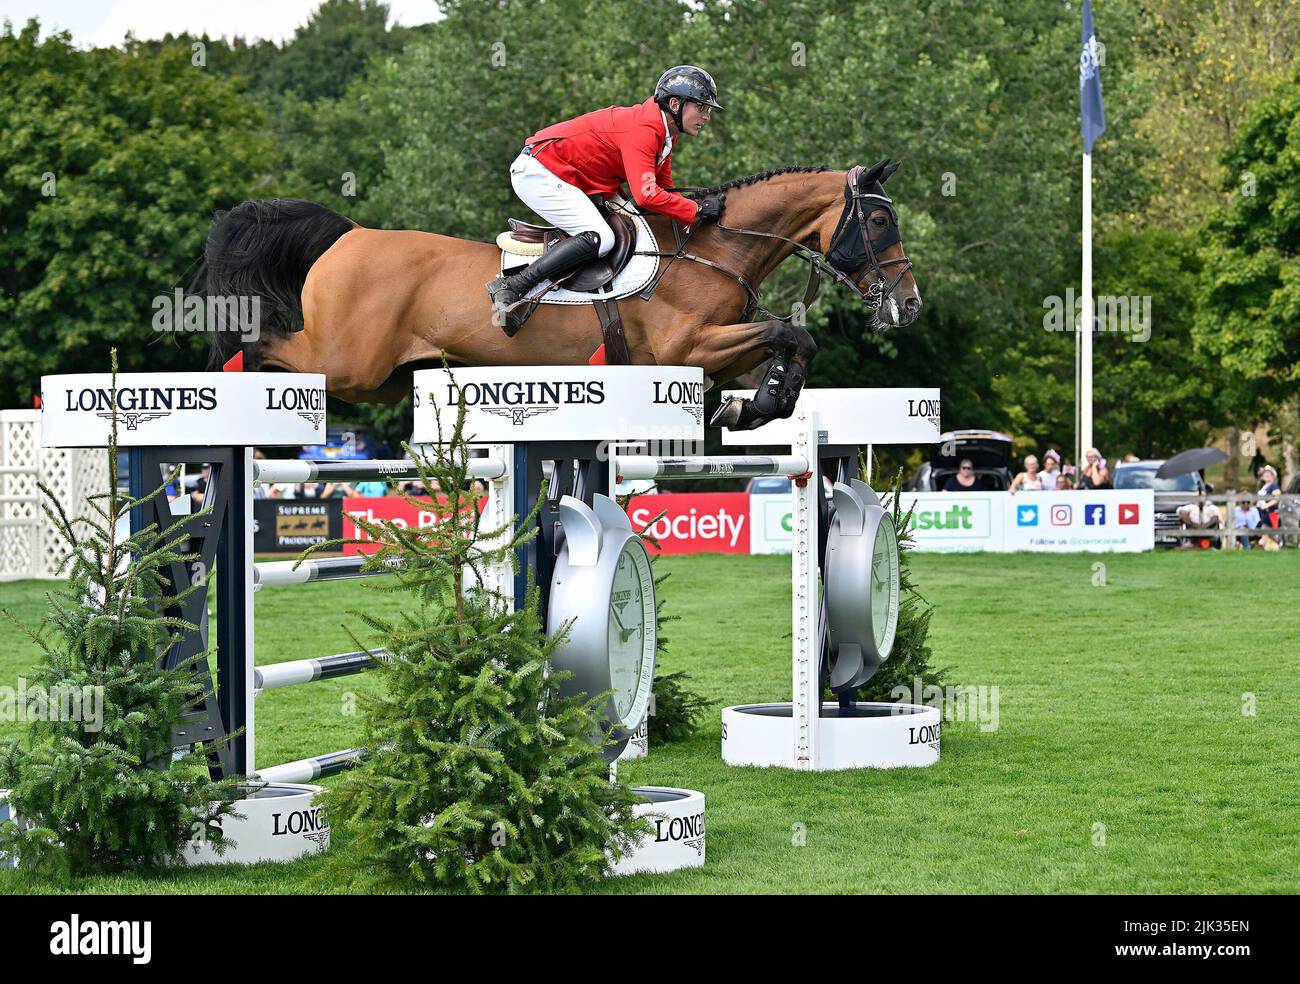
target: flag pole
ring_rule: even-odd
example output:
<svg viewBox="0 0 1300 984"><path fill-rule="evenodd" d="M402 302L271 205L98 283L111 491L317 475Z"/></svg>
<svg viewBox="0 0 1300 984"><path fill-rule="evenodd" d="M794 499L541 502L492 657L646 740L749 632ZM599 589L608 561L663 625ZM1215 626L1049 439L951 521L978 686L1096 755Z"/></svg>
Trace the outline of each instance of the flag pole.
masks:
<svg viewBox="0 0 1300 984"><path fill-rule="evenodd" d="M1081 292L1082 309L1079 329L1079 389L1078 396L1079 418L1076 466L1082 461L1082 456L1093 444L1093 329L1095 322L1092 277L1092 191L1091 153L1085 152L1083 156L1082 181L1082 259Z"/></svg>
<svg viewBox="0 0 1300 984"><path fill-rule="evenodd" d="M1091 0L1083 0L1081 42L1079 62L1080 82L1080 127L1083 140L1082 195L1082 233L1081 310L1076 339L1076 468L1080 466L1087 449L1093 446L1093 345L1095 324L1092 267L1092 189L1091 152L1095 141L1106 129L1100 81L1101 53L1094 31Z"/></svg>

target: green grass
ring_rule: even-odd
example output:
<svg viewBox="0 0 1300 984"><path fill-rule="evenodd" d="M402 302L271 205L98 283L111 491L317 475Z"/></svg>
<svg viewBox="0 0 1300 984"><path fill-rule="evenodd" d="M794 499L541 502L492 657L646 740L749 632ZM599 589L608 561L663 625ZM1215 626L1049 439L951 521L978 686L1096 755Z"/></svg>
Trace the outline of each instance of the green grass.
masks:
<svg viewBox="0 0 1300 984"><path fill-rule="evenodd" d="M719 760L719 715L711 711L697 737L622 770L634 782L700 788L708 801L708 864L700 871L609 880L607 892L1059 892L1148 893L1292 892L1300 888L1300 741L1295 732L1300 661L1300 551L1274 554L1168 552L1112 556L915 555L916 578L936 608L931 637L937 663L952 667L948 683L999 687L999 727L993 732L967 721L945 725L941 761L931 769L811 774L724 767ZM789 698L789 566L781 556L664 558L656 567L673 573L665 587L671 644L661 666L684 671L715 705ZM396 609L402 599L358 581L262 592L258 597L259 662L346 651L353 646L340 625L348 608ZM347 747L360 737L346 694L374 682L357 677L276 691L258 700L258 761L264 764ZM349 890L322 858L289 865L200 870L155 878L99 879L75 887L86 892L293 893ZM0 684L14 685L34 653L12 626L0 622ZM0 584L0 604L28 622L39 619L45 585ZM53 890L27 876L2 873L0 892ZM1243 715L1245 694L1255 694L1256 716ZM1094 586L1097 564L1104 564L1105 586Z"/></svg>

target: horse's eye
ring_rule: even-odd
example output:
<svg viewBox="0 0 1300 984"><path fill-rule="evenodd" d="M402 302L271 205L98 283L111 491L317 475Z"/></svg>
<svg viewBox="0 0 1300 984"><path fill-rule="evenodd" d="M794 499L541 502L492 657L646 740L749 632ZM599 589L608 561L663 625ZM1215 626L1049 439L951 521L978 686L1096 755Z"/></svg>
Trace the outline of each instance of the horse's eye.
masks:
<svg viewBox="0 0 1300 984"><path fill-rule="evenodd" d="M887 222L884 217L877 215L878 216L873 216L871 220L873 225L878 228L883 228L887 226Z"/></svg>

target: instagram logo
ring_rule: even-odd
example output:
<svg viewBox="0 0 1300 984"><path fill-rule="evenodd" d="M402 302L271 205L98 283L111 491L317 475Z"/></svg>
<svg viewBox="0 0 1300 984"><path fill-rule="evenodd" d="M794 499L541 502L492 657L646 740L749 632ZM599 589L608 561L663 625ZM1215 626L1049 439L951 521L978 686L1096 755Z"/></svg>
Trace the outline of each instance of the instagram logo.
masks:
<svg viewBox="0 0 1300 984"><path fill-rule="evenodd" d="M1072 506L1063 504L1061 505L1053 505L1050 510L1050 521L1053 526L1067 526L1071 524L1072 520Z"/></svg>

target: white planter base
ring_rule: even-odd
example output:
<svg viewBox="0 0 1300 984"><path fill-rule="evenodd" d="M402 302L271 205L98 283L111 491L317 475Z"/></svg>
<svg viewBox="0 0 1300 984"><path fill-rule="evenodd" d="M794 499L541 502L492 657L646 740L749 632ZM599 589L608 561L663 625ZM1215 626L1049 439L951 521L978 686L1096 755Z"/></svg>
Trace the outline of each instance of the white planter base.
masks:
<svg viewBox="0 0 1300 984"><path fill-rule="evenodd" d="M816 771L874 768L922 767L934 764L940 757L941 709L921 705L878 702L856 702L857 717L840 717L838 704L826 702L818 722ZM726 765L795 768L793 732L792 703L738 705L722 710L722 757Z"/></svg>
<svg viewBox="0 0 1300 984"><path fill-rule="evenodd" d="M703 792L665 787L634 787L634 791L646 801L633 808L636 815L649 817L655 829L654 833L644 838L640 845L611 869L611 874L622 875L647 872L662 873L688 868L704 867L706 848L705 798Z"/></svg>
<svg viewBox="0 0 1300 984"><path fill-rule="evenodd" d="M235 804L236 810L242 817L226 816L219 822L230 846L219 856L201 831L182 848L182 859L184 864L244 864L262 861L289 861L325 851L329 845L330 829L325 824L320 808L312 805L314 797L324 789L320 786L272 784ZM6 801L8 790L0 790L0 821L17 818ZM0 867L14 867L17 860L0 854Z"/></svg>
<svg viewBox="0 0 1300 984"><path fill-rule="evenodd" d="M324 789L320 786L274 783L235 803L235 810L243 817L222 817L221 826L229 847L219 856L201 831L184 847L184 859L187 864L243 864L264 861L290 861L326 851L329 847L330 831L319 806L313 806L314 797Z"/></svg>

